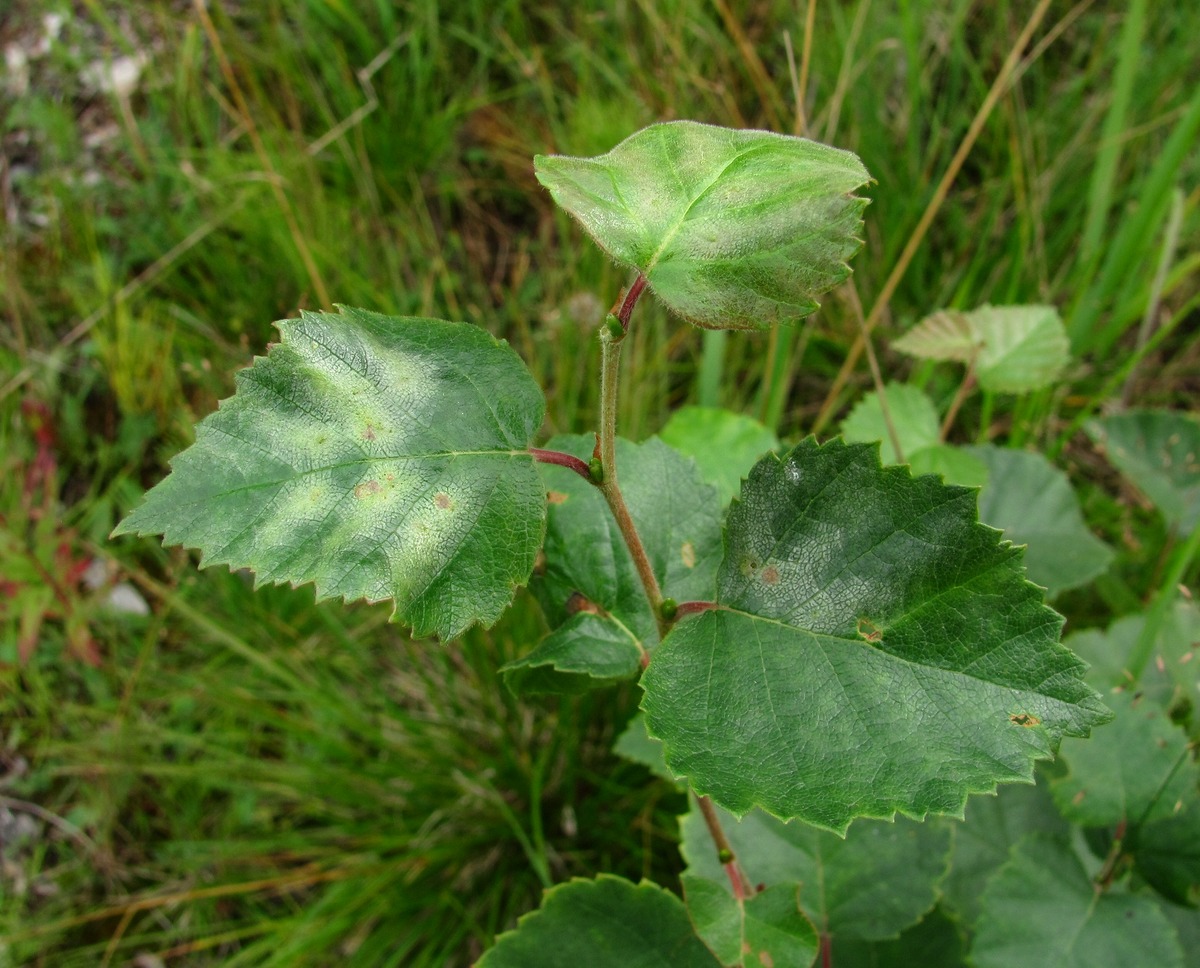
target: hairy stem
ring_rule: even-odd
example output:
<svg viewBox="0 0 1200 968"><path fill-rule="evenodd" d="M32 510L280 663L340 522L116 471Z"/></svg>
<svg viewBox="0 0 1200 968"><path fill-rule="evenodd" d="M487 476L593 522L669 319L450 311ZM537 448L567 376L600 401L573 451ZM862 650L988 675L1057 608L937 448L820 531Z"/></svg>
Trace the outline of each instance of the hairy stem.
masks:
<svg viewBox="0 0 1200 968"><path fill-rule="evenodd" d="M734 895L740 900L755 896L755 888L742 868L728 840L711 799L705 796L699 796L697 801L718 853L718 857L726 871L730 881Z"/></svg>
<svg viewBox="0 0 1200 968"><path fill-rule="evenodd" d="M528 451L537 462L551 464L564 467L574 471L586 480L591 481L590 472L588 464L572 455L561 452L530 447Z"/></svg>
<svg viewBox="0 0 1200 968"><path fill-rule="evenodd" d="M624 335L616 335L606 326L601 331L601 400L599 442L599 455L603 472L603 479L599 486L607 502L632 558L659 627L660 637L665 637L670 625L662 615L663 596L649 559L619 487L617 462L615 450L620 357ZM632 306L645 284L644 277L639 277L624 300L619 316L624 324L632 310Z"/></svg>

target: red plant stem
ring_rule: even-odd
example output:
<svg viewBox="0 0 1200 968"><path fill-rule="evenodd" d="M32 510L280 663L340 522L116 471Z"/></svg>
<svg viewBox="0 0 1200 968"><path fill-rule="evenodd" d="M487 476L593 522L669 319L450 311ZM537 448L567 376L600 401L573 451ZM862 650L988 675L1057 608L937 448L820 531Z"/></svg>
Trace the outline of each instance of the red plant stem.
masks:
<svg viewBox="0 0 1200 968"><path fill-rule="evenodd" d="M647 283L646 277L639 275L627 293L617 315L622 326L627 332L633 309Z"/></svg>
<svg viewBox="0 0 1200 968"><path fill-rule="evenodd" d="M688 601L677 605L675 616L676 620L686 615L697 614L710 610L714 610L720 607L717 603L708 601Z"/></svg>
<svg viewBox="0 0 1200 968"><path fill-rule="evenodd" d="M697 801L704 819L718 852L718 858L730 858L722 862L730 881L734 896L740 900L755 896L755 888L741 867L726 836L711 799L705 796L699 796Z"/></svg>
<svg viewBox="0 0 1200 968"><path fill-rule="evenodd" d="M539 462L561 466L574 471L585 479L591 482L588 464L572 455L556 451L529 447L528 452Z"/></svg>

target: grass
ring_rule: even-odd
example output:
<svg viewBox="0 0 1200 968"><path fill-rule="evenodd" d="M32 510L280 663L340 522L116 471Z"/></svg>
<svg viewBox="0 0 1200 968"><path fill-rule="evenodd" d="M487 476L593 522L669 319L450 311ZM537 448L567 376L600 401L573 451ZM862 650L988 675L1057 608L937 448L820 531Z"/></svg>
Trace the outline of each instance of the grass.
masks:
<svg viewBox="0 0 1200 968"><path fill-rule="evenodd" d="M605 4L288 2L191 4L64 1L62 35L30 64L30 88L3 105L5 219L0 278L0 513L5 581L20 577L21 609L0 605L0 829L25 832L5 845L0 901L0 964L122 964L149 952L172 964L463 964L536 902L544 882L605 870L672 883L679 796L609 753L614 733L638 702L634 688L563 703L519 704L498 687L495 669L542 634L542 618L525 598L496 629L448 646L409 642L378 609L316 605L307 590L251 590L240 575L194 572L189 556L104 537L271 337L270 321L333 300L387 311L463 318L509 338L548 391L547 433L589 427L596 409L594 323L627 281L552 205L531 176L534 152L599 153L648 121L673 117L800 131L857 151L877 180L855 276L856 297L869 310L901 256L1034 3L816 4L813 37L805 38L805 10L781 0ZM1133 369L1136 401L1194 406L1200 339L1196 331L1200 99L1186 82L1197 55L1182 8L1127 16L1087 2L1050 8L881 313L874 337L887 375L908 372L886 341L935 307L1046 300L1063 307L1079 360L1063 391L1022 402L968 400L954 432L1055 445L1080 486L1088 519L1123 551L1110 576L1058 602L1074 625L1092 625L1141 606L1170 554L1154 517L1112 497L1119 485L1077 445L1078 416L1096 412ZM702 337L644 305L626 359L623 431L636 439L658 430L673 406L701 399L762 416L789 439L842 412L871 381L863 366L831 397L833 381L860 329L855 297L846 289L796 333ZM1164 326L1134 355L1176 189L1183 190L1177 245L1161 291ZM140 85L125 96L86 87L86 68L148 54ZM0 27L0 42L32 45L47 5L21 1ZM116 582L129 582L149 604L149 615L112 614L103 601ZM105 564L100 589L89 590L70 565L95 558ZM16 646L35 611L40 619L31 660L20 665ZM931 367L922 376L939 400L955 393L948 374ZM79 658L83 635L96 644L97 666Z"/></svg>

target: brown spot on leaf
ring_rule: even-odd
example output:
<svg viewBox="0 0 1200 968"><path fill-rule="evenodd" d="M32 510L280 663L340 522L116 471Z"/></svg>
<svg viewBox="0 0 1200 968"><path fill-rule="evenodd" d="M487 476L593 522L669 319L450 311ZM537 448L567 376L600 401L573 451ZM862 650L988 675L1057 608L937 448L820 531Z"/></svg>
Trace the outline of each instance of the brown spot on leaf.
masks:
<svg viewBox="0 0 1200 968"><path fill-rule="evenodd" d="M690 569L694 567L696 563L696 556L694 546L692 542L688 541L681 546L681 559L684 566Z"/></svg>
<svg viewBox="0 0 1200 968"><path fill-rule="evenodd" d="M1022 727L1029 728L1039 725L1041 721L1039 718L1031 714L1019 713L1010 715L1010 721L1015 724Z"/></svg>
<svg viewBox="0 0 1200 968"><path fill-rule="evenodd" d="M868 618L858 618L856 625L857 634L867 642L872 644L880 642L883 637L883 631Z"/></svg>
<svg viewBox="0 0 1200 968"><path fill-rule="evenodd" d="M595 603L590 600L580 592L576 591L571 594L566 603L565 609L569 616L583 612L598 615L602 614L603 610Z"/></svg>
<svg viewBox="0 0 1200 968"><path fill-rule="evenodd" d="M1086 796L1086 791L1081 789L1076 793L1072 799L1073 805L1077 806L1082 803Z"/></svg>
<svg viewBox="0 0 1200 968"><path fill-rule="evenodd" d="M353 491L354 497L361 500L366 497L380 492L382 488L377 480L371 480L356 485Z"/></svg>
<svg viewBox="0 0 1200 968"><path fill-rule="evenodd" d="M773 566L766 566L761 573L761 578L764 583L768 585L774 585L778 584L780 578L780 574L777 568Z"/></svg>
<svg viewBox="0 0 1200 968"><path fill-rule="evenodd" d="M440 509L447 510L453 507L453 503L449 496L443 492L438 492L434 498L435 505Z"/></svg>
<svg viewBox="0 0 1200 968"><path fill-rule="evenodd" d="M563 492L551 490L547 492L547 500L549 504L560 505L566 503L568 499L569 495Z"/></svg>
<svg viewBox="0 0 1200 968"><path fill-rule="evenodd" d="M376 440L376 437L373 426L369 423L365 427L362 433L363 439L370 441Z"/></svg>
<svg viewBox="0 0 1200 968"><path fill-rule="evenodd" d="M771 955L766 951L761 951L758 955L759 962L766 968L774 968L774 961Z"/></svg>

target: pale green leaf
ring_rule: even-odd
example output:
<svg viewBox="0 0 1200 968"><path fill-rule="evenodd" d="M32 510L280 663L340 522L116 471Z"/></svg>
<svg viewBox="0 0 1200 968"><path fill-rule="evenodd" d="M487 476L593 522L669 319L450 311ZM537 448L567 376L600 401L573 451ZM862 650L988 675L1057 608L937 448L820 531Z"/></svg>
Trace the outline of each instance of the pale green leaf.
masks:
<svg viewBox="0 0 1200 968"><path fill-rule="evenodd" d="M968 313L967 317L982 344L976 367L976 373L980 387L991 392L1020 394L1050 386L1055 382L1070 359L1069 341L1062 321L1055 307L1042 305L1027 306L985 306Z"/></svg>
<svg viewBox="0 0 1200 968"><path fill-rule="evenodd" d="M516 929L498 937L496 943L477 963L478 968L683 968L719 968L719 964L694 932L682 900L648 881L637 885L612 875L601 875L593 881L578 878L546 891L540 909L521 918Z"/></svg>
<svg viewBox="0 0 1200 968"><path fill-rule="evenodd" d="M705 482L717 487L722 502L726 503L738 493L742 479L762 455L779 447L776 435L754 419L719 408L688 406L674 412L660 433L661 439L684 455L694 459Z"/></svg>
<svg viewBox="0 0 1200 968"><path fill-rule="evenodd" d="M618 622L610 617L580 611L542 640L532 652L501 667L500 671L508 687L516 694L577 694L635 677L639 673L642 650L636 638Z"/></svg>
<svg viewBox="0 0 1200 968"><path fill-rule="evenodd" d="M894 823L877 821L854 824L844 838L799 822L784 823L760 811L753 811L739 821L721 809L717 812L738 860L752 882L770 886L799 882L803 887L800 897L801 906L823 934L839 939L878 940L894 937L921 918L935 903L937 885L946 872L951 842L950 830L945 824L919 823L901 817ZM722 884L728 883L702 816L695 804L683 820L681 849L691 874Z"/></svg>
<svg viewBox="0 0 1200 968"><path fill-rule="evenodd" d="M1106 571L1113 558L1112 550L1087 528L1077 497L1066 475L1039 453L985 445L966 449L967 453L982 462L987 469L987 481L979 496L980 521L1004 531L1004 537L1018 545L1026 545L1025 564L1029 579L1047 589L1047 597L1052 598L1062 591L1085 584Z"/></svg>
<svg viewBox="0 0 1200 968"><path fill-rule="evenodd" d="M988 475L987 466L980 460L959 447L943 444L938 444L933 446L925 447L907 456L911 473L915 476L926 474L936 474L942 477L945 483L971 487L980 487L987 482Z"/></svg>
<svg viewBox="0 0 1200 968"><path fill-rule="evenodd" d="M1190 533L1200 522L1200 421L1188 414L1166 411L1133 411L1090 422L1086 429L1094 441L1103 448L1110 461L1155 504L1173 529L1180 534Z"/></svg>
<svg viewBox="0 0 1200 968"><path fill-rule="evenodd" d="M1083 664L1057 642L1061 618L1042 604L1040 590L1023 579L1019 551L1001 543L997 532L976 522L973 492L927 476L913 479L904 467L881 468L873 446L805 440L785 457L767 456L756 465L728 515L723 562L718 577L718 608L681 621L659 647L642 679L648 731L664 741L666 762L701 792L739 815L756 806L842 832L854 817L922 816L928 812L960 815L968 793L994 789L995 783L1031 779L1033 761L1051 756L1063 735L1083 735L1109 716L1098 696L1082 681Z"/></svg>
<svg viewBox="0 0 1200 968"><path fill-rule="evenodd" d="M965 313L953 310L940 310L924 318L900 337L891 343L893 349L918 358L945 361L970 362L978 353L982 345L982 338Z"/></svg>
<svg viewBox="0 0 1200 968"><path fill-rule="evenodd" d="M934 403L920 390L906 384L890 383L885 387L888 410L906 462L913 453L937 444L939 436L939 421ZM842 434L848 442L880 442L881 458L886 465L900 463L887 427L878 393L872 392L861 399L842 424Z"/></svg>
<svg viewBox="0 0 1200 968"><path fill-rule="evenodd" d="M1111 892L1099 894L1079 860L1059 841L1034 834L1018 843L1010 860L989 883L982 898L982 913L970 954L973 968L1011 968L1026 965L1052 965L1056 968L1183 968L1184 958L1175 932L1158 903L1147 897Z"/></svg>
<svg viewBox="0 0 1200 968"><path fill-rule="evenodd" d="M309 313L278 323L283 342L236 377L237 392L197 426L196 442L172 461L172 472L113 533L163 534L165 543L201 549L203 567L222 563L255 571L256 582L315 583L318 598L393 600L395 618L412 626L415 634L452 638L474 623L492 624L530 575L544 530L544 493L528 447L542 420L544 398L515 352L483 331L465 324L377 314L345 307L340 314Z"/></svg>
<svg viewBox="0 0 1200 968"><path fill-rule="evenodd" d="M707 328L760 329L806 316L819 307L814 297L836 286L850 274L846 261L860 248L861 214L867 202L852 193L871 179L859 160L851 153L795 137L680 121L652 125L629 137L606 154L591 158L544 156L535 157L535 173L560 206L572 214L611 257L645 276L656 295L683 317Z"/></svg>

